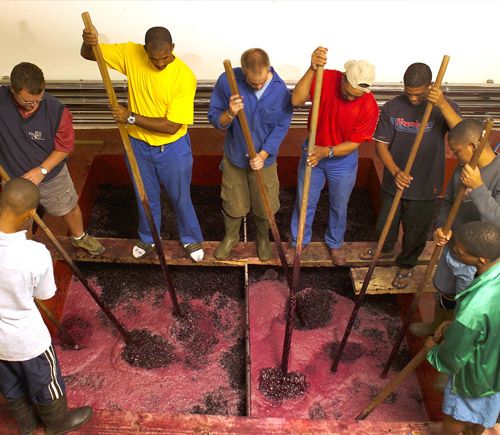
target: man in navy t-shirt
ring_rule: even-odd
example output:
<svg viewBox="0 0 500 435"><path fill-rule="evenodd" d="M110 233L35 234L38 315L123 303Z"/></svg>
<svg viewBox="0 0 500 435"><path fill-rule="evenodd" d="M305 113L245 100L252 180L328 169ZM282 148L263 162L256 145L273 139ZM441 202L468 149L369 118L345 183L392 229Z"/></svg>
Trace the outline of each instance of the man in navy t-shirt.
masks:
<svg viewBox="0 0 500 435"><path fill-rule="evenodd" d="M407 286L419 257L425 247L428 232L435 212L436 198L441 191L444 179L445 149L444 137L448 130L460 122L459 109L457 105L443 96L441 90L432 86L432 72L426 64L414 63L408 67L404 75L404 94L398 96L389 101L383 106L374 136L378 156L385 166L382 184L382 203L376 226L376 236L379 238L385 223L397 189L404 189L402 197L382 250L381 257L391 257L398 237L400 222L403 226L402 250L396 259L398 270L392 284L396 288L401 289ZM403 171L410 154L426 108L426 100L434 104L420 147L409 175L405 175ZM374 254L374 249L370 249L360 254L360 259L371 260Z"/></svg>

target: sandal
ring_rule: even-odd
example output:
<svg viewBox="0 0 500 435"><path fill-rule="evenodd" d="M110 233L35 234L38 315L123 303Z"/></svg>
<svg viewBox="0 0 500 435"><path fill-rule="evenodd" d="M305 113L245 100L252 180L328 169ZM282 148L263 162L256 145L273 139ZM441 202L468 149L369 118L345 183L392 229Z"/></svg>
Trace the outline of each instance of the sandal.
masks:
<svg viewBox="0 0 500 435"><path fill-rule="evenodd" d="M183 246L185 251L194 262L199 262L203 260L204 254L201 243L191 243L189 244L183 244Z"/></svg>
<svg viewBox="0 0 500 435"><path fill-rule="evenodd" d="M395 277L392 282L392 286L397 289L403 289L407 287L413 275L413 268L408 269L400 268L399 269Z"/></svg>
<svg viewBox="0 0 500 435"><path fill-rule="evenodd" d="M141 239L134 244L132 252L132 256L136 259L139 259L144 257L148 255L154 250L155 244L148 244L144 242Z"/></svg>
<svg viewBox="0 0 500 435"><path fill-rule="evenodd" d="M359 256L360 259L366 261L371 261L374 257L376 249L372 248L370 248L365 251L360 253ZM385 259L394 257L394 250L392 250L388 252L381 252L379 256L379 259Z"/></svg>

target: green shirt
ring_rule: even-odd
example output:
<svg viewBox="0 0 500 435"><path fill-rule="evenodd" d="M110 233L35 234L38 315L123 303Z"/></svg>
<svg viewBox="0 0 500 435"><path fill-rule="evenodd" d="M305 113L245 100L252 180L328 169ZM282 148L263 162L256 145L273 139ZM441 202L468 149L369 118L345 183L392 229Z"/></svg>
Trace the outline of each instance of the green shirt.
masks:
<svg viewBox="0 0 500 435"><path fill-rule="evenodd" d="M500 391L500 261L475 279L464 291L456 296L457 306L455 310L455 320L446 330L443 342L430 350L427 356L428 361L440 372L454 374L452 390L457 394L470 397L484 397Z"/></svg>

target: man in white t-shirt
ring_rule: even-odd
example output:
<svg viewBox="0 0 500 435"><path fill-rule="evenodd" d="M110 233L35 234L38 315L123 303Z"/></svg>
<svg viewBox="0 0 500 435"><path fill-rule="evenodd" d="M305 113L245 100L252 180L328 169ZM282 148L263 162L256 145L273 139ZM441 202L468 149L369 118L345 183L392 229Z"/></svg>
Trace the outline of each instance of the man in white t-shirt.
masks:
<svg viewBox="0 0 500 435"><path fill-rule="evenodd" d="M26 239L26 231L21 230L33 216L39 203L40 195L38 188L29 180L22 178L15 178L4 185L0 199L0 391L7 401L7 406L18 423L22 434L31 433L38 425L38 414L46 426L48 433L64 433L85 424L92 416L92 410L89 406L68 410L64 385L58 360L51 343L51 336L35 304L35 298L43 300L53 297L56 290L50 253L43 244Z"/></svg>

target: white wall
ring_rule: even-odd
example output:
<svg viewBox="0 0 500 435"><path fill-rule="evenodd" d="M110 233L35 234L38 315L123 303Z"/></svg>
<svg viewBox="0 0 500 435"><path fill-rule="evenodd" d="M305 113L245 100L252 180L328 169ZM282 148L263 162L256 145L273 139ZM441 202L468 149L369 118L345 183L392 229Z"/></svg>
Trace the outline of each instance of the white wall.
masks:
<svg viewBox="0 0 500 435"><path fill-rule="evenodd" d="M259 46L269 52L273 64L284 80L297 80L307 67L312 50L320 44L329 47L329 67L341 69L346 59L365 58L377 65L377 82L399 82L406 67L412 62L421 61L428 63L436 74L444 53L452 57L444 80L453 83L483 83L489 78L500 84L500 1L431 1L427 0L389 1L102 1L20 1L2 0L0 4L0 77L8 75L15 64L21 61L31 61L42 67L47 79L100 79L96 65L79 57L82 27L81 12L89 12L103 42L143 41L144 33L150 26L161 25L169 28L176 44L176 54L191 66L198 79L216 79L223 69L222 60L228 58L237 66L241 52L250 47ZM118 73L112 73L113 80L123 78Z"/></svg>

